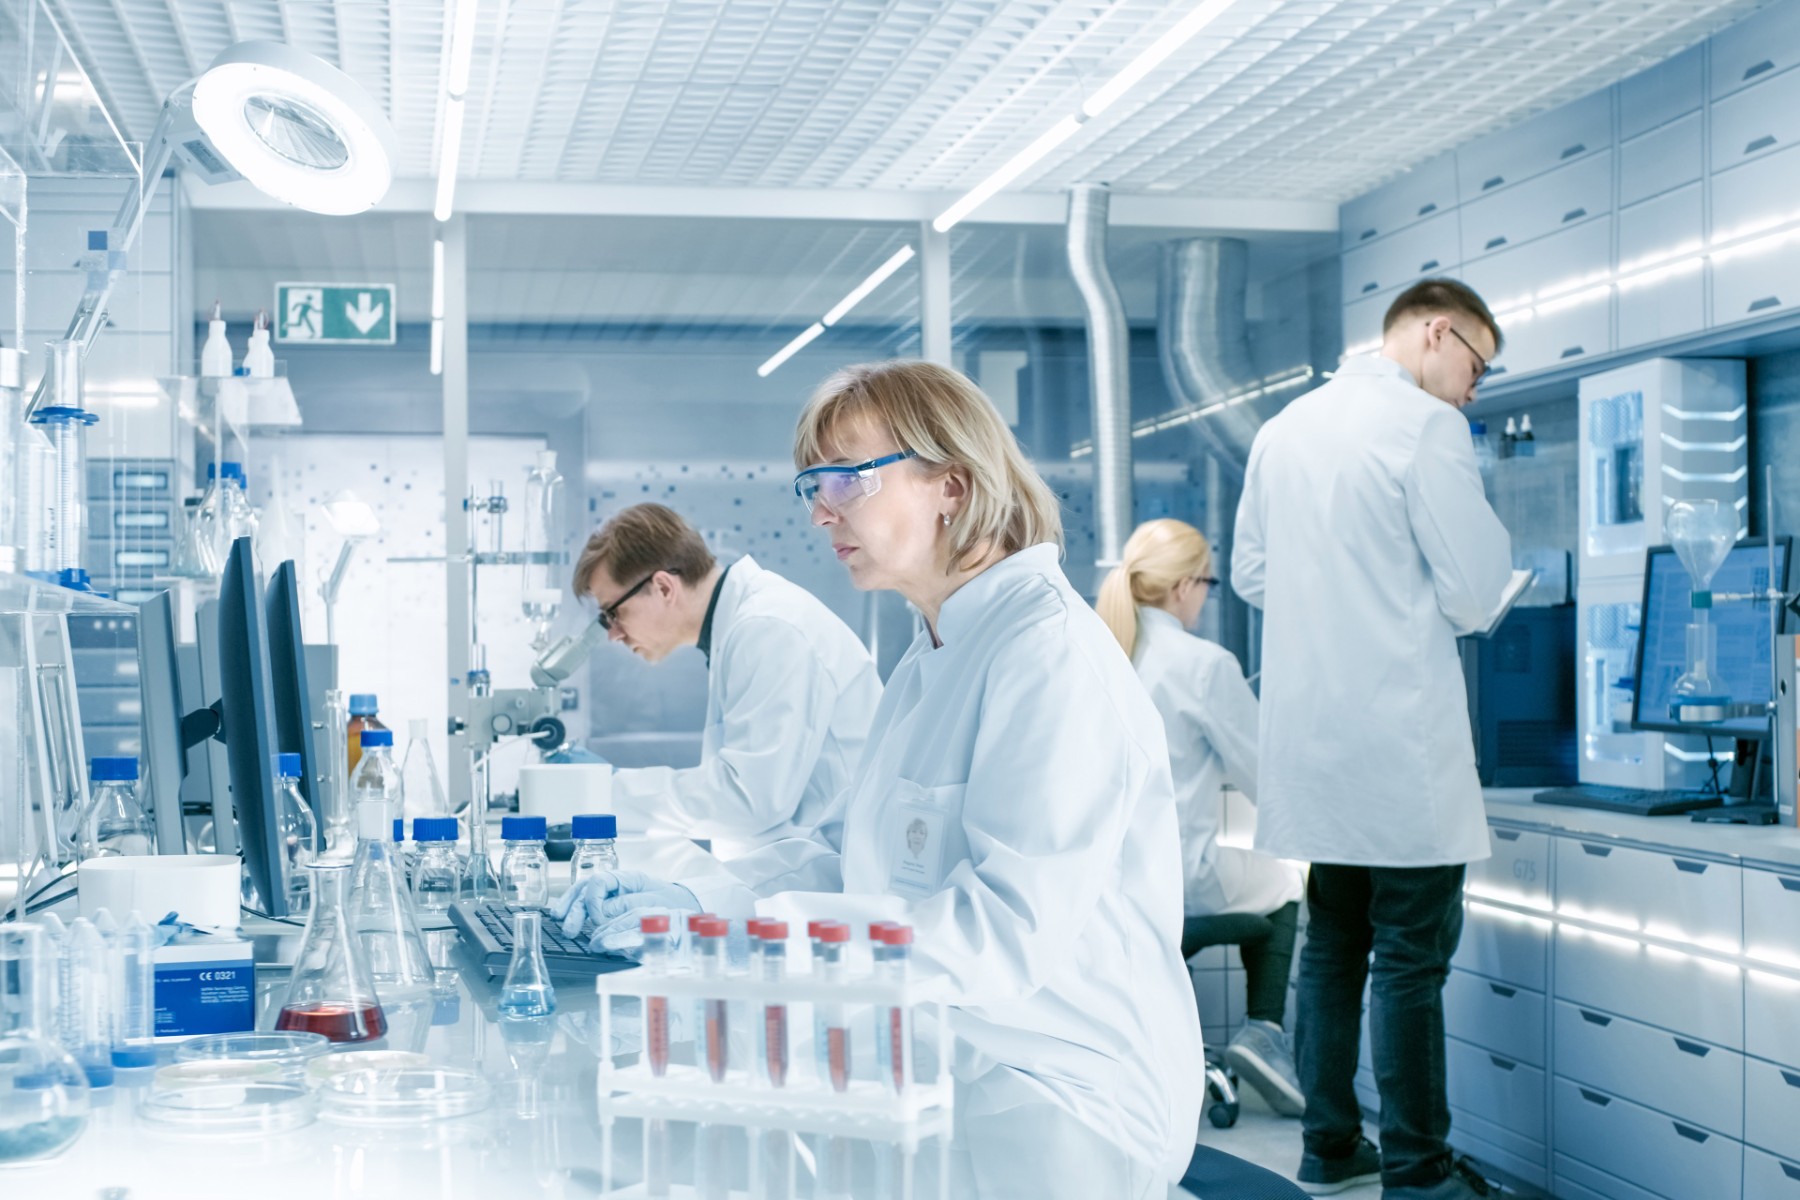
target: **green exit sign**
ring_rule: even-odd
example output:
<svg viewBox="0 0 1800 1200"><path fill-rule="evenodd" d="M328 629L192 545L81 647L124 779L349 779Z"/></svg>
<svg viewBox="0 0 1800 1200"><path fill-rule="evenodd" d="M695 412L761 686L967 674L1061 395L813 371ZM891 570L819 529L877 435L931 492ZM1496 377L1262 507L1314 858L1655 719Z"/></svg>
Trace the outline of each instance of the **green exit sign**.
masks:
<svg viewBox="0 0 1800 1200"><path fill-rule="evenodd" d="M334 283L287 282L277 283L275 338L280 343L326 345L393 345L395 341L395 285L391 283L338 284Z"/></svg>

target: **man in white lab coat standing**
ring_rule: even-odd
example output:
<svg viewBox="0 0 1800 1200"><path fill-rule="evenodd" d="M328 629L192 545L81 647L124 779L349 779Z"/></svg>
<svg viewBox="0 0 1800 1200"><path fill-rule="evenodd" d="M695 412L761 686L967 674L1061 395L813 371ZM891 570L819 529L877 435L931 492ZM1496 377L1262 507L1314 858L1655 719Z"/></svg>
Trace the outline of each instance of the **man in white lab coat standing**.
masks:
<svg viewBox="0 0 1800 1200"><path fill-rule="evenodd" d="M623 830L672 832L710 840L715 855L727 860L774 840L806 834L857 767L882 690L874 662L854 632L815 596L744 556L726 567L718 563L700 535L671 509L642 503L615 515L590 537L576 565L574 588L595 600L610 637L652 663L683 646L697 646L708 660L708 694L700 764L691 768L648 767L616 771L611 801Z"/></svg>
<svg viewBox="0 0 1800 1200"><path fill-rule="evenodd" d="M1296 400L1263 428L1253 445L1237 519L1232 583L1264 615L1258 851L1312 863L1297 1001L1296 1064L1306 1100L1300 1185L1321 1196L1381 1177L1384 1200L1458 1200L1488 1193L1484 1181L1450 1153L1441 991L1461 932L1465 864L1488 857L1489 844L1456 637L1487 627L1510 574L1510 538L1486 500L1462 408L1472 402L1502 336L1480 296L1457 281L1431 278L1409 288L1389 307L1380 353L1346 360L1328 384ZM1353 1079L1358 1061L1363 988L1372 973L1371 1048L1381 1103L1380 1152L1363 1138Z"/></svg>

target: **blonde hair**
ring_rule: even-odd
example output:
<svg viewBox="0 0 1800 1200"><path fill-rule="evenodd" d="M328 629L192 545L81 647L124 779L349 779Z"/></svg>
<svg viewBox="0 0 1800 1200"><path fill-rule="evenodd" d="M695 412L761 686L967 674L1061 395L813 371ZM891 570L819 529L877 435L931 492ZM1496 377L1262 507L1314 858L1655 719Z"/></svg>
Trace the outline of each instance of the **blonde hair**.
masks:
<svg viewBox="0 0 1800 1200"><path fill-rule="evenodd" d="M1125 544L1120 565L1109 574L1100 588L1095 608L1128 656L1134 656L1139 633L1137 606L1161 604L1183 580L1211 574L1213 553L1207 539L1196 528L1179 520L1163 518L1140 524Z"/></svg>
<svg viewBox="0 0 1800 1200"><path fill-rule="evenodd" d="M851 421L866 420L893 438L897 449L915 451L917 467L938 474L959 469L967 477L968 498L949 526L951 569L970 569L994 549L1008 555L1047 541L1062 545L1060 510L1054 494L1033 469L991 402L971 380L953 369L922 361L893 360L842 367L818 387L801 416L795 434L794 461L800 469L832 458L832 441Z"/></svg>

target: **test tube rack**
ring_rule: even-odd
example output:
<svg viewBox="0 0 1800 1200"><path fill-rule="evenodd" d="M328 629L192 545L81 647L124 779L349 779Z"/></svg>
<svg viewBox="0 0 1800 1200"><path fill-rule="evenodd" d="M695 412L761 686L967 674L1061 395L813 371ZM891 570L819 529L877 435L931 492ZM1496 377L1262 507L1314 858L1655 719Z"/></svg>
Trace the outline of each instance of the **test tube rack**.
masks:
<svg viewBox="0 0 1800 1200"><path fill-rule="evenodd" d="M919 1122L951 1113L953 1102L946 980L884 981L868 975L831 983L800 973L772 983L741 974L706 978L688 969L655 974L637 968L597 976L601 1048L597 1086L602 1102L619 1093L663 1097L694 1105L719 1105L739 1112L777 1110L792 1114L825 1114L855 1121ZM615 1037L618 1001L637 1000L632 1019L640 1021L645 999L665 996L672 1008L690 1012L703 1001L725 1001L735 1024L739 1017L753 1031L767 1005L786 1005L790 1064L785 1087L767 1083L755 1052L737 1053L736 1041L724 1077L715 1081L706 1063L669 1061L664 1075L655 1075L639 1042L632 1062L619 1062L628 1052ZM887 1079L853 1075L843 1092L831 1086L826 1063L814 1061L813 1012L820 1005L844 1008L854 1040L872 1040L874 1011L899 1008L907 1014L901 1087Z"/></svg>

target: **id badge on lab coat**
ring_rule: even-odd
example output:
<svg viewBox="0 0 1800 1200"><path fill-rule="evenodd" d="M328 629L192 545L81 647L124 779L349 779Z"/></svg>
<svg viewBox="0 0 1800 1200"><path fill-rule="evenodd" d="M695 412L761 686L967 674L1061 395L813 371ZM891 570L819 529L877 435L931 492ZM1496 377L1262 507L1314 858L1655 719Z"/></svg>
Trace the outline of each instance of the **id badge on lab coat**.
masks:
<svg viewBox="0 0 1800 1200"><path fill-rule="evenodd" d="M960 789L926 789L903 779L897 787L895 803L890 811L889 848L889 891L917 899L929 898L942 888L944 846L952 813L946 806L933 802L932 791L947 792Z"/></svg>

